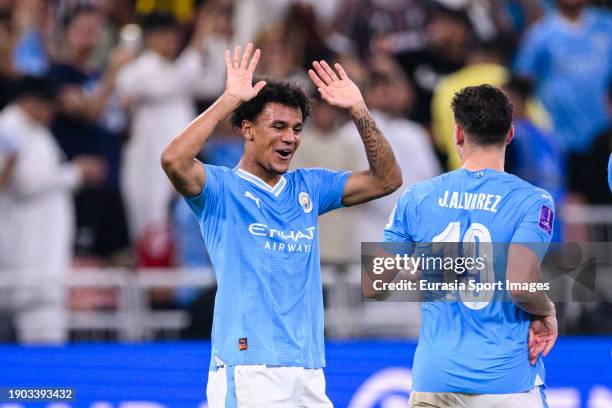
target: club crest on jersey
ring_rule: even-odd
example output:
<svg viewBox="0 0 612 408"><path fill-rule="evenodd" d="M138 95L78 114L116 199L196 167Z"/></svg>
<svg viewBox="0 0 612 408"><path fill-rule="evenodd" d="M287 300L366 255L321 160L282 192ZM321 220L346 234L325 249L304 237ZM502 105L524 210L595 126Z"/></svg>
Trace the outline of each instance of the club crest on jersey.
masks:
<svg viewBox="0 0 612 408"><path fill-rule="evenodd" d="M313 208L313 204L308 193L304 192L300 192L298 196L298 201L302 208L305 213L309 213L311 212Z"/></svg>

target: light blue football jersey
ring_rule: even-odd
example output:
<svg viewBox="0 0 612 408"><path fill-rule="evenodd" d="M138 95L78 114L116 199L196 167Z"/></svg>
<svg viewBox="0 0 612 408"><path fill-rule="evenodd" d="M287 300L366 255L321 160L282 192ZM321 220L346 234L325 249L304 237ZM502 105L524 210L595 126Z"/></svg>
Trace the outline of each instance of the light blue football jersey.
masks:
<svg viewBox="0 0 612 408"><path fill-rule="evenodd" d="M300 169L286 173L273 188L255 176L241 169L205 165L206 180L202 193L185 199L199 220L204 241L209 253L218 283L214 312L212 336L211 370L215 370L220 361L228 365L261 364L277 366L296 366L308 368L320 368L325 366L322 285L321 281L317 221L319 215L340 207L344 188L350 172L339 172L323 169Z"/></svg>
<svg viewBox="0 0 612 408"><path fill-rule="evenodd" d="M529 365L527 344L530 315L509 301L494 296L491 301L474 304L463 300L422 302L422 324L413 366L413 390L423 392L455 392L487 394L524 392L544 382L545 376L543 363L540 358L535 366ZM538 243L535 251L542 260L551 239L554 217L554 204L549 193L510 174L489 169L473 172L463 169L459 169L411 186L401 197L384 231L384 242L466 242L477 235L480 242L507 243ZM507 263L505 251L497 251L493 268L497 276L504 275Z"/></svg>

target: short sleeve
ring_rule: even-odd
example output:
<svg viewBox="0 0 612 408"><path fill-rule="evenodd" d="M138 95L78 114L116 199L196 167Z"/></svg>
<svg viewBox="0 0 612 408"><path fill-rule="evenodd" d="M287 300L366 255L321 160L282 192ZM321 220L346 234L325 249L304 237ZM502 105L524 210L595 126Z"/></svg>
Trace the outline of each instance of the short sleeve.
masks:
<svg viewBox="0 0 612 408"><path fill-rule="evenodd" d="M337 171L321 168L313 168L304 170L310 179L315 182L317 190L319 215L323 214L336 209L342 207L342 199L345 187L351 172L349 171Z"/></svg>
<svg viewBox="0 0 612 408"><path fill-rule="evenodd" d="M552 238L555 213L555 207L551 196L544 190L538 189L535 193L538 197L534 200L530 200L525 212L510 242L523 244L533 251L542 260L545 255Z"/></svg>
<svg viewBox="0 0 612 408"><path fill-rule="evenodd" d="M407 190L402 195L395 206L386 222L382 242L414 242L409 231L409 220L412 200L411 197L411 190Z"/></svg>
<svg viewBox="0 0 612 408"><path fill-rule="evenodd" d="M223 183L222 184L223 171L219 167L206 164L202 164L205 171L205 183L201 192L197 195L189 197L185 196L184 198L190 208L200 221L204 221L209 213L215 208L216 208L221 196Z"/></svg>

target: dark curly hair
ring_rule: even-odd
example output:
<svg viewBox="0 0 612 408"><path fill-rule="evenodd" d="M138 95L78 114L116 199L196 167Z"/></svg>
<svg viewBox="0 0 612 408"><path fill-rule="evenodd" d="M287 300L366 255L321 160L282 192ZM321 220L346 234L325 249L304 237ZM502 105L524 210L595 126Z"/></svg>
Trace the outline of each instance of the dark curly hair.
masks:
<svg viewBox="0 0 612 408"><path fill-rule="evenodd" d="M513 107L508 97L499 89L487 84L476 86L466 87L456 93L451 104L456 123L462 127L471 141L479 145L492 145L504 143L512 125Z"/></svg>
<svg viewBox="0 0 612 408"><path fill-rule="evenodd" d="M259 92L257 96L250 100L241 104L233 113L231 117L231 123L234 128L241 128L243 120L254 121L258 116L264 110L267 103L275 102L293 108L300 108L302 115L302 119L304 122L310 113L311 108L309 99L301 88L296 85L286 82L259 78L252 80L254 84L262 80L266 80L266 86Z"/></svg>

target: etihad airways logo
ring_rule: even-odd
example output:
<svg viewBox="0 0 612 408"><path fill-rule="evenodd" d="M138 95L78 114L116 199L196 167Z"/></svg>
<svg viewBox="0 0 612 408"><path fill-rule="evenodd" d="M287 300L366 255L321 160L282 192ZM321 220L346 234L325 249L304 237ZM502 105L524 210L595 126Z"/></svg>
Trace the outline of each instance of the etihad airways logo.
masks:
<svg viewBox="0 0 612 408"><path fill-rule="evenodd" d="M254 235L266 237L271 238L279 238L285 240L297 242L299 239L304 238L310 240L314 240L314 232L316 229L316 227L310 227L305 229L304 231L300 230L296 230L282 231L277 229L269 228L266 224L258 223L254 223L249 225L249 232Z"/></svg>
<svg viewBox="0 0 612 408"><path fill-rule="evenodd" d="M314 240L316 227L310 227L303 230L293 230L283 231L269 227L265 224L259 223L254 223L249 225L248 231L253 235L267 238L262 248L272 251L294 253L310 253L312 249L312 241ZM306 239L309 243L297 242L302 239Z"/></svg>

